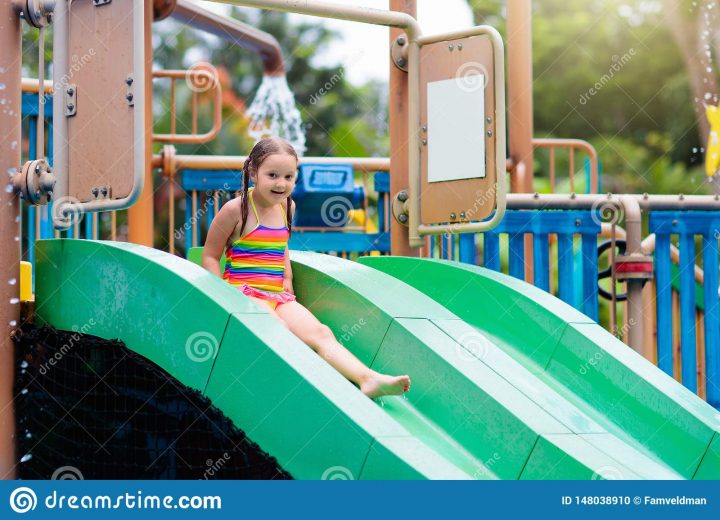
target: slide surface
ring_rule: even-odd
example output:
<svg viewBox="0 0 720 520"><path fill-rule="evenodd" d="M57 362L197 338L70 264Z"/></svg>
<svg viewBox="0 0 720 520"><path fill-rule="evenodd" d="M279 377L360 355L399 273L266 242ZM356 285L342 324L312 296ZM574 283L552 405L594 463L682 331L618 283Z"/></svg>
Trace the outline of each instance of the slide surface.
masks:
<svg viewBox="0 0 720 520"><path fill-rule="evenodd" d="M320 254L292 252L297 299L333 329L337 338L363 361L378 371L410 374L414 385L407 397L388 397L373 403L253 301L198 266L158 250L127 243L60 239L39 241L36 265L36 306L38 321L65 330L79 330L108 339L119 339L187 385L199 390L296 478L411 479L463 479L718 478L720 450L718 413L624 347L621 352L613 337L599 337L588 319L563 310L552 314L564 341L548 340L555 345L528 351L525 344L541 331L549 333L545 315L522 305L510 316L500 316L502 308L485 309L490 328L468 318L458 306L435 295L420 282L432 283L433 270L406 265L398 270L417 270L405 281L392 262L363 265ZM596 355L613 369L567 382L574 359L556 344L577 345L575 356ZM633 385L614 412L602 408L618 399L623 386ZM511 288L501 294L519 301L528 296ZM511 325L506 334L496 329ZM467 276L484 276L467 270Z"/></svg>

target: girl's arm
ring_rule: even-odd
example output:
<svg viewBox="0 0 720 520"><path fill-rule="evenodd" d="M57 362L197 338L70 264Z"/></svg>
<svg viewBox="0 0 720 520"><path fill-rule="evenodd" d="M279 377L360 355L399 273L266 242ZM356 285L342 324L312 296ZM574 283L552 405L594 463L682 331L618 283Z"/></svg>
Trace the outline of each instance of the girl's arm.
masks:
<svg viewBox="0 0 720 520"><path fill-rule="evenodd" d="M203 249L202 260L202 266L209 271L219 277L221 277L220 268L220 258L224 251L228 239L241 217L239 209L239 205L235 202L240 199L235 199L223 205L213 220Z"/></svg>

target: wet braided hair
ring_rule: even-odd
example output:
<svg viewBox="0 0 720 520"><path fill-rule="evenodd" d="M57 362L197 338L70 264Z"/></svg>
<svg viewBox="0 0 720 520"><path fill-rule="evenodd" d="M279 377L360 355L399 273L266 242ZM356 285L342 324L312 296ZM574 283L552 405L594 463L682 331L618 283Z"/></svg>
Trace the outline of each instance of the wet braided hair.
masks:
<svg viewBox="0 0 720 520"><path fill-rule="evenodd" d="M272 137L263 139L257 142L247 157L243 166L243 178L241 200L241 220L240 237L243 233L246 225L249 210L248 197L250 175L251 171L257 173L259 168L267 157L274 154L287 154L293 156L298 162L298 157L292 145L284 139L276 137ZM288 194L286 209L286 218L290 235L292 232L292 196Z"/></svg>

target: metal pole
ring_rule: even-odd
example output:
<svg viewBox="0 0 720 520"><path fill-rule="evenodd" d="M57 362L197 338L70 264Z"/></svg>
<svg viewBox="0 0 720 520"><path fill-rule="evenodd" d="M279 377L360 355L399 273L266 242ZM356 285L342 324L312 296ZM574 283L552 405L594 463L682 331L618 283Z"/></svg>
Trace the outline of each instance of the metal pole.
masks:
<svg viewBox="0 0 720 520"><path fill-rule="evenodd" d="M19 200L12 190L3 189L0 193L0 242L3 246L0 258L0 265L5 274L0 279L0 328L3 332L0 347L0 476L4 479L14 479L17 458L15 452L15 425L13 399L13 388L15 367L13 342L10 334L17 326L20 316L19 293L19 264L20 260L19 225ZM20 165L21 157L21 40L20 19L11 1L0 2L0 96L3 108L0 112L0 171L8 184L10 176Z"/></svg>
<svg viewBox="0 0 720 520"><path fill-rule="evenodd" d="M284 63L281 49L277 39L270 34L234 19L213 13L186 0L179 0L171 16L189 26L205 31L231 43L247 49L258 54L262 58L265 75L285 75Z"/></svg>

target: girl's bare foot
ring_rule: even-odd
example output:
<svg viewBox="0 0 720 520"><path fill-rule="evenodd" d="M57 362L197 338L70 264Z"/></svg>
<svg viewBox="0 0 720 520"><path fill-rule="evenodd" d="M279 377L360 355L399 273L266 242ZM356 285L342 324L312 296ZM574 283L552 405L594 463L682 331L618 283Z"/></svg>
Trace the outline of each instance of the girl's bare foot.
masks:
<svg viewBox="0 0 720 520"><path fill-rule="evenodd" d="M405 393L410 389L411 381L408 375L396 376L390 376L373 371L360 385L360 390L367 396L372 399L378 397L386 395L399 395Z"/></svg>

